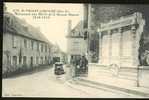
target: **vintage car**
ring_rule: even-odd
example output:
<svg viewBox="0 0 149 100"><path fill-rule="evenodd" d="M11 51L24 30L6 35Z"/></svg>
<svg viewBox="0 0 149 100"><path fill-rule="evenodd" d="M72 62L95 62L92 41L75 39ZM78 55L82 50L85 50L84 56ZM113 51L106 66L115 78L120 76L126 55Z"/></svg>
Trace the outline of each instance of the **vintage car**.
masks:
<svg viewBox="0 0 149 100"><path fill-rule="evenodd" d="M60 75L65 74L63 66L63 63L61 62L55 62L54 67L54 71L55 75Z"/></svg>

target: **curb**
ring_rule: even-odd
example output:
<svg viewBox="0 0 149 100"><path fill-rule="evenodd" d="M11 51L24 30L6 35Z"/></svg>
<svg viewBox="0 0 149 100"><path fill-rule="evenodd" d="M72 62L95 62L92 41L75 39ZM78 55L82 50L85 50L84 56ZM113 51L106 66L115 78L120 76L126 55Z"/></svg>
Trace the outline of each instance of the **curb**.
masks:
<svg viewBox="0 0 149 100"><path fill-rule="evenodd" d="M78 80L90 83L98 86L98 85L104 87L112 89L117 90L128 93L136 95L144 96L145 97L149 97L149 93L147 93L140 91L130 89L116 86L106 84L102 83L89 80L90 79L77 78Z"/></svg>

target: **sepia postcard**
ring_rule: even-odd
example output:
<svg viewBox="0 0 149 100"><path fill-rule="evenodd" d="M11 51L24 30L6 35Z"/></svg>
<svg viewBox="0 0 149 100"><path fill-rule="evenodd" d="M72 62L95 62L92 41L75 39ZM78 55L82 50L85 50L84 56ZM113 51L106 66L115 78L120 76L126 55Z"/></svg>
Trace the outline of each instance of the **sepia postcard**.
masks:
<svg viewBox="0 0 149 100"><path fill-rule="evenodd" d="M149 98L149 12L149 5L137 4L102 4L80 3L35 3L3 2L3 34L2 65L2 97L35 97L58 98Z"/></svg>

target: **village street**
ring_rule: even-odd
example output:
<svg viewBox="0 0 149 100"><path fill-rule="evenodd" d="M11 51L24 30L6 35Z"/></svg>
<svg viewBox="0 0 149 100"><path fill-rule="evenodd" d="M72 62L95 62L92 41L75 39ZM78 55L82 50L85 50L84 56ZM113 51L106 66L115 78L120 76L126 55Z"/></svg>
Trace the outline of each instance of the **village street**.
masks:
<svg viewBox="0 0 149 100"><path fill-rule="evenodd" d="M90 87L85 86L77 84L73 84L66 79L68 74L67 73L59 78L56 78L56 77L53 72L53 68L49 68L35 73L32 73L15 77L7 78L2 80L2 92L3 90L2 96L13 97L53 97L60 98L58 97L81 98L110 98L115 97L113 98L122 97L131 97L130 95L117 92L113 93L115 92L106 91L101 89L97 89ZM65 70L67 70L66 67ZM136 96L131 96L134 97Z"/></svg>

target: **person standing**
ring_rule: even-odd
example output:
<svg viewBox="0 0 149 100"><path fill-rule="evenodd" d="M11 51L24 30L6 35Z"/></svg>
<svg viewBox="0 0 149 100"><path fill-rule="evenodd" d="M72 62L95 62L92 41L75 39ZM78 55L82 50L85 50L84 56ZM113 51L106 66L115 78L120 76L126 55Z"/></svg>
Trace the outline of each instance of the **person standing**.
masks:
<svg viewBox="0 0 149 100"><path fill-rule="evenodd" d="M79 76L80 72L80 60L81 60L80 56L77 56L76 61L76 67L75 65L76 69L76 76Z"/></svg>
<svg viewBox="0 0 149 100"><path fill-rule="evenodd" d="M80 64L82 72L84 73L82 74L87 74L88 69L87 64L88 66L88 61L85 56L82 56Z"/></svg>

